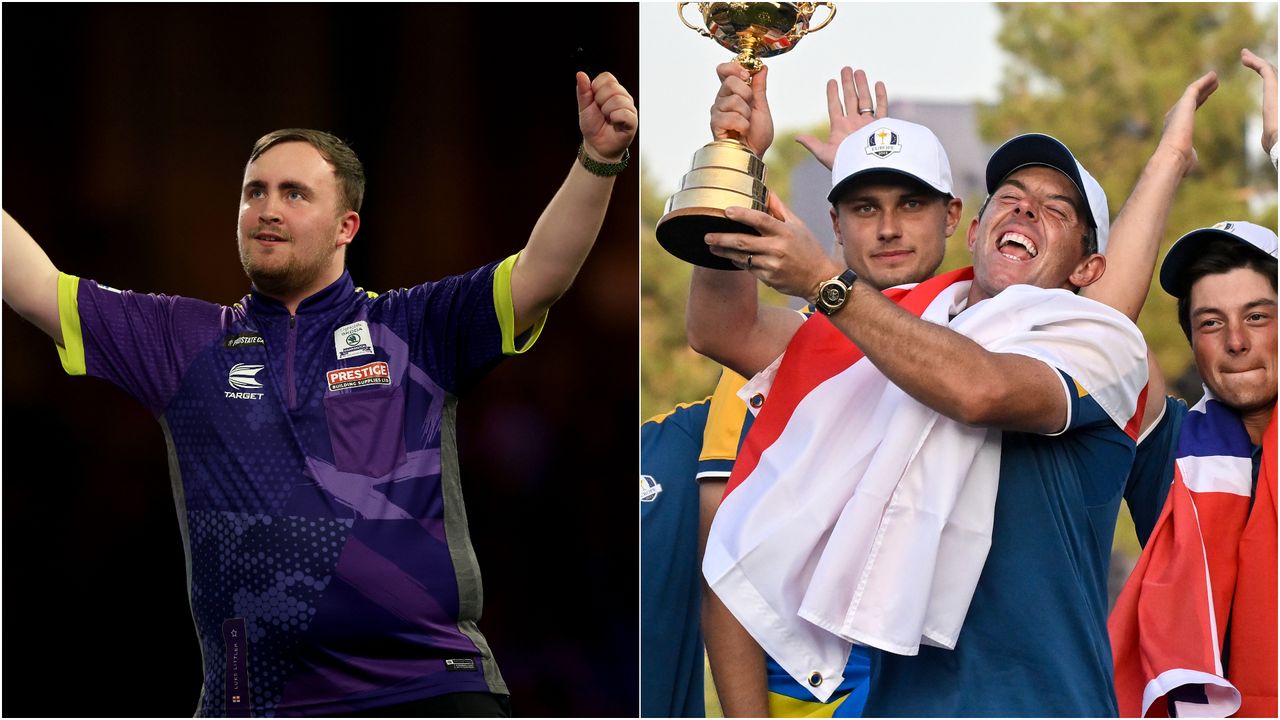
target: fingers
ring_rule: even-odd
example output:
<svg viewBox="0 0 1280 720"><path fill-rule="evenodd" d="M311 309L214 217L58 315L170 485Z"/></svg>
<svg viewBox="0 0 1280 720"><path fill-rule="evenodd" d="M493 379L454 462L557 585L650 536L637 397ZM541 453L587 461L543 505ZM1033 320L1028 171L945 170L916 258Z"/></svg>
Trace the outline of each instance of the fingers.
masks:
<svg viewBox="0 0 1280 720"><path fill-rule="evenodd" d="M592 89L592 85L586 73L579 71L576 75L577 94L578 104L578 111L581 112L591 105L594 101L594 94Z"/></svg>
<svg viewBox="0 0 1280 720"><path fill-rule="evenodd" d="M1195 81L1188 87L1187 92L1195 97L1195 105L1198 109L1218 87L1219 83L1217 77L1216 72L1210 71Z"/></svg>
<svg viewBox="0 0 1280 720"><path fill-rule="evenodd" d="M610 110L607 105L602 109L607 121L616 131L626 133L634 133L638 127L638 114L628 97L625 104L621 104Z"/></svg>
<svg viewBox="0 0 1280 720"><path fill-rule="evenodd" d="M768 196L766 206L770 215L782 222L787 223L800 223L802 222L783 201L779 195L771 192Z"/></svg>
<svg viewBox="0 0 1280 720"><path fill-rule="evenodd" d="M744 233L709 233L704 238L709 250L713 255L727 259L734 263L739 269L753 270L756 259L763 249L761 237Z"/></svg>
<svg viewBox="0 0 1280 720"><path fill-rule="evenodd" d="M1276 74L1276 68L1267 61L1253 53L1250 49L1245 48L1241 50L1241 60L1243 65L1255 71L1265 79L1268 75L1273 76Z"/></svg>
<svg viewBox="0 0 1280 720"><path fill-rule="evenodd" d="M606 121L619 131L626 132L634 130L638 125L638 117L633 98L611 73L606 72L598 76L591 84L591 99L599 108ZM583 100L582 77L586 76L579 72L579 87L580 109Z"/></svg>
<svg viewBox="0 0 1280 720"><path fill-rule="evenodd" d="M857 112L864 115L864 110L875 110L872 106L872 97L865 72L859 69L854 72L854 84L858 99Z"/></svg>
<svg viewBox="0 0 1280 720"><path fill-rule="evenodd" d="M859 102L857 92L855 86L854 74L853 69L847 66L841 69L841 83L843 106L840 116L852 115L856 116L859 109Z"/></svg>
<svg viewBox="0 0 1280 720"><path fill-rule="evenodd" d="M711 109L711 126L714 137L721 138L732 132L744 137L749 131L752 112L750 100L752 90L737 76L731 76L723 82Z"/></svg>
<svg viewBox="0 0 1280 720"><path fill-rule="evenodd" d="M717 245L709 244L708 248L712 255L724 258L731 261L734 265L740 269L750 271L755 269L754 265L756 257L758 257L755 253L723 247ZM708 234L708 238L712 237Z"/></svg>
<svg viewBox="0 0 1280 720"><path fill-rule="evenodd" d="M754 75L749 75L749 83L754 89L756 98L759 104L767 107L767 88L769 71L768 66L764 66Z"/></svg>
<svg viewBox="0 0 1280 720"><path fill-rule="evenodd" d="M716 66L716 70L718 78L722 83L729 77L736 77L746 82L750 80L750 73L741 65L735 61L727 61Z"/></svg>
<svg viewBox="0 0 1280 720"><path fill-rule="evenodd" d="M1263 122L1263 129L1261 137L1261 143L1264 151L1270 152L1280 136L1278 128L1276 99L1277 95L1277 68L1273 65L1246 48L1241 51L1242 64L1258 73L1263 82L1263 96L1262 100Z"/></svg>
<svg viewBox="0 0 1280 720"><path fill-rule="evenodd" d="M875 118L884 118L888 117L888 104L887 89L885 85L882 81L877 81L875 88L875 95L876 99L875 110Z"/></svg>
<svg viewBox="0 0 1280 720"><path fill-rule="evenodd" d="M588 103L596 105L607 115L610 111L607 107L610 102L619 100L630 105L634 110L634 103L630 95L616 78L610 72L603 72L588 83L586 73L578 72L576 77L579 102L579 111L586 109Z"/></svg>

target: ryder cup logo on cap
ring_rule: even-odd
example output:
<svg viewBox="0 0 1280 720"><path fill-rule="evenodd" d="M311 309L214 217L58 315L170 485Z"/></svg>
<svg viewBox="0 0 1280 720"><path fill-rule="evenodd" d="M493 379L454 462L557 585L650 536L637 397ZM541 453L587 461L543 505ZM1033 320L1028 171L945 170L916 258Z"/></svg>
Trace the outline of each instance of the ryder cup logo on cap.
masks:
<svg viewBox="0 0 1280 720"><path fill-rule="evenodd" d="M1099 183L1091 176L1062 142L1048 135L1033 133L1016 136L1006 142L994 152L988 162L985 177L988 196L993 194L1009 175L1020 169L1030 166L1046 166L1057 170L1067 176L1075 186L1083 201L1086 221L1096 231L1098 253L1105 253L1109 230L1109 213L1106 195Z"/></svg>
<svg viewBox="0 0 1280 720"><path fill-rule="evenodd" d="M926 127L897 119L885 118L852 133L843 140L837 150L832 169L832 189L827 198L833 204L858 179L872 173L890 173L905 176L924 184L945 195L952 195L952 175L948 158L936 136Z"/></svg>
<svg viewBox="0 0 1280 720"><path fill-rule="evenodd" d="M869 137L867 146L863 152L874 155L880 158L885 158L893 153L900 152L902 148L898 141L898 135L889 129L881 127L873 131Z"/></svg>
<svg viewBox="0 0 1280 720"><path fill-rule="evenodd" d="M1267 228L1245 221L1224 221L1207 228L1202 228L1186 233L1172 245L1160 268L1159 278L1162 288L1173 297L1182 297L1187 290L1183 276L1188 266L1203 253L1205 244L1215 239L1226 239L1244 244L1273 259L1277 259L1278 245L1276 233Z"/></svg>

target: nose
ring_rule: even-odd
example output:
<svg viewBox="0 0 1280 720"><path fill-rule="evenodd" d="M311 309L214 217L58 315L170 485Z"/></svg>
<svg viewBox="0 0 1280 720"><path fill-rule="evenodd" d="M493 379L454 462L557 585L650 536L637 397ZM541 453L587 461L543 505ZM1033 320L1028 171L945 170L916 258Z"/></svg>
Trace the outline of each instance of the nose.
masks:
<svg viewBox="0 0 1280 720"><path fill-rule="evenodd" d="M890 241L901 237L902 232L900 220L897 216L896 208L888 208L881 213L881 219L879 224L877 237L881 241Z"/></svg>
<svg viewBox="0 0 1280 720"><path fill-rule="evenodd" d="M259 219L262 224L278 224L282 222L282 218L276 207L276 202L269 193L263 200L260 206L259 213Z"/></svg>
<svg viewBox="0 0 1280 720"><path fill-rule="evenodd" d="M1029 197L1024 196L1018 201L1013 210L1014 214L1023 216L1030 220L1034 220L1036 216L1033 200Z"/></svg>
<svg viewBox="0 0 1280 720"><path fill-rule="evenodd" d="M1249 336L1243 324L1237 323L1230 323L1227 329L1227 332L1225 337L1226 349L1229 354L1233 356L1240 355L1248 352L1250 348L1250 343Z"/></svg>

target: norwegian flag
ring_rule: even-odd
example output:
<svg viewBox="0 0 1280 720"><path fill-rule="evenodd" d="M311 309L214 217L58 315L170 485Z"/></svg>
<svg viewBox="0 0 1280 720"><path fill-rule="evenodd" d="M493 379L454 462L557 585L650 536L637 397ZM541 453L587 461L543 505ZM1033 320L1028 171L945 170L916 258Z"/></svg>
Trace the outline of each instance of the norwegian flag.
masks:
<svg viewBox="0 0 1280 720"><path fill-rule="evenodd" d="M1256 497L1250 511L1252 445L1240 418L1206 389L1204 398L1188 412L1180 434L1173 481L1155 528L1109 619L1117 696L1121 717L1228 717L1277 717L1277 616L1276 419L1274 410L1264 437ZM1224 674L1221 658L1229 618L1231 625L1228 671Z"/></svg>

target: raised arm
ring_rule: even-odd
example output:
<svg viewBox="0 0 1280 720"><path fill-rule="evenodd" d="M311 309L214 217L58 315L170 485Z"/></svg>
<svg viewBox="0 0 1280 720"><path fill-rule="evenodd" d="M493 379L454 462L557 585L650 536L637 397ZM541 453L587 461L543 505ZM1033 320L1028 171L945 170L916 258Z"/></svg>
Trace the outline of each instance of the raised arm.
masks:
<svg viewBox="0 0 1280 720"><path fill-rule="evenodd" d="M517 334L526 331L569 288L595 241L603 221L614 184L614 177L598 175L588 170L582 162L575 161L566 179L537 222L522 253L512 271L511 288ZM633 98L610 73L603 73L592 80L579 71L576 78L580 128L583 135L583 150L589 159L602 164L613 164L621 161L638 128L638 118Z"/></svg>
<svg viewBox="0 0 1280 720"><path fill-rule="evenodd" d="M1158 144L1111 229L1106 251L1106 271L1098 281L1082 290L1082 295L1111 306L1136 322L1147 297L1156 265L1160 241L1164 233L1176 190L1182 179L1195 165L1196 155L1192 142L1196 111L1218 87L1216 74L1211 71L1190 84L1165 117L1164 130Z"/></svg>
<svg viewBox="0 0 1280 720"><path fill-rule="evenodd" d="M845 137L876 120L888 117L888 102L886 85L878 81L875 85L875 98L873 103L866 73L860 69L855 71L847 66L842 68L840 83L833 79L827 81L826 89L830 128L826 142L809 135L800 135L795 139L807 149L828 169L832 168L838 147Z"/></svg>
<svg viewBox="0 0 1280 720"><path fill-rule="evenodd" d="M1218 87L1216 74L1211 71L1190 84L1165 117L1164 130L1156 149L1141 174L1133 190L1112 227L1106 251L1106 271L1098 281L1082 290L1082 295L1106 304L1123 313L1136 323L1147 297L1156 266L1160 242L1164 234L1176 190L1182 179L1196 164L1196 155L1192 142L1195 112ZM1159 418L1164 401L1167 384L1153 357L1148 353L1149 383L1141 430L1145 430Z"/></svg>
<svg viewBox="0 0 1280 720"><path fill-rule="evenodd" d="M781 354L803 319L795 312L782 308L761 306L758 301L758 284L749 273L715 270L695 267L693 271L686 320L688 343L696 351L748 378L767 366ZM763 154L773 140L773 128L767 97L768 67L763 68L753 77L740 64L730 61L716 67L721 85L711 109L711 131L717 140L736 136L759 154Z"/></svg>
<svg viewBox="0 0 1280 720"><path fill-rule="evenodd" d="M1018 354L991 352L961 334L911 315L864 282L854 282L847 304L830 319L890 381L924 405L965 424L1047 434L1063 430L1067 419L1067 403L1056 372L1043 362ZM846 269L825 254L807 227L776 198L771 198L773 215L742 208L729 208L730 218L745 223L760 233L759 237L746 234L708 234L707 241L714 253L744 267L749 254L752 258L751 273L781 293L813 300L819 284Z"/></svg>
<svg viewBox="0 0 1280 720"><path fill-rule="evenodd" d="M63 343L58 311L58 270L35 241L7 212L3 212L3 299L14 311L49 335L58 344Z"/></svg>

